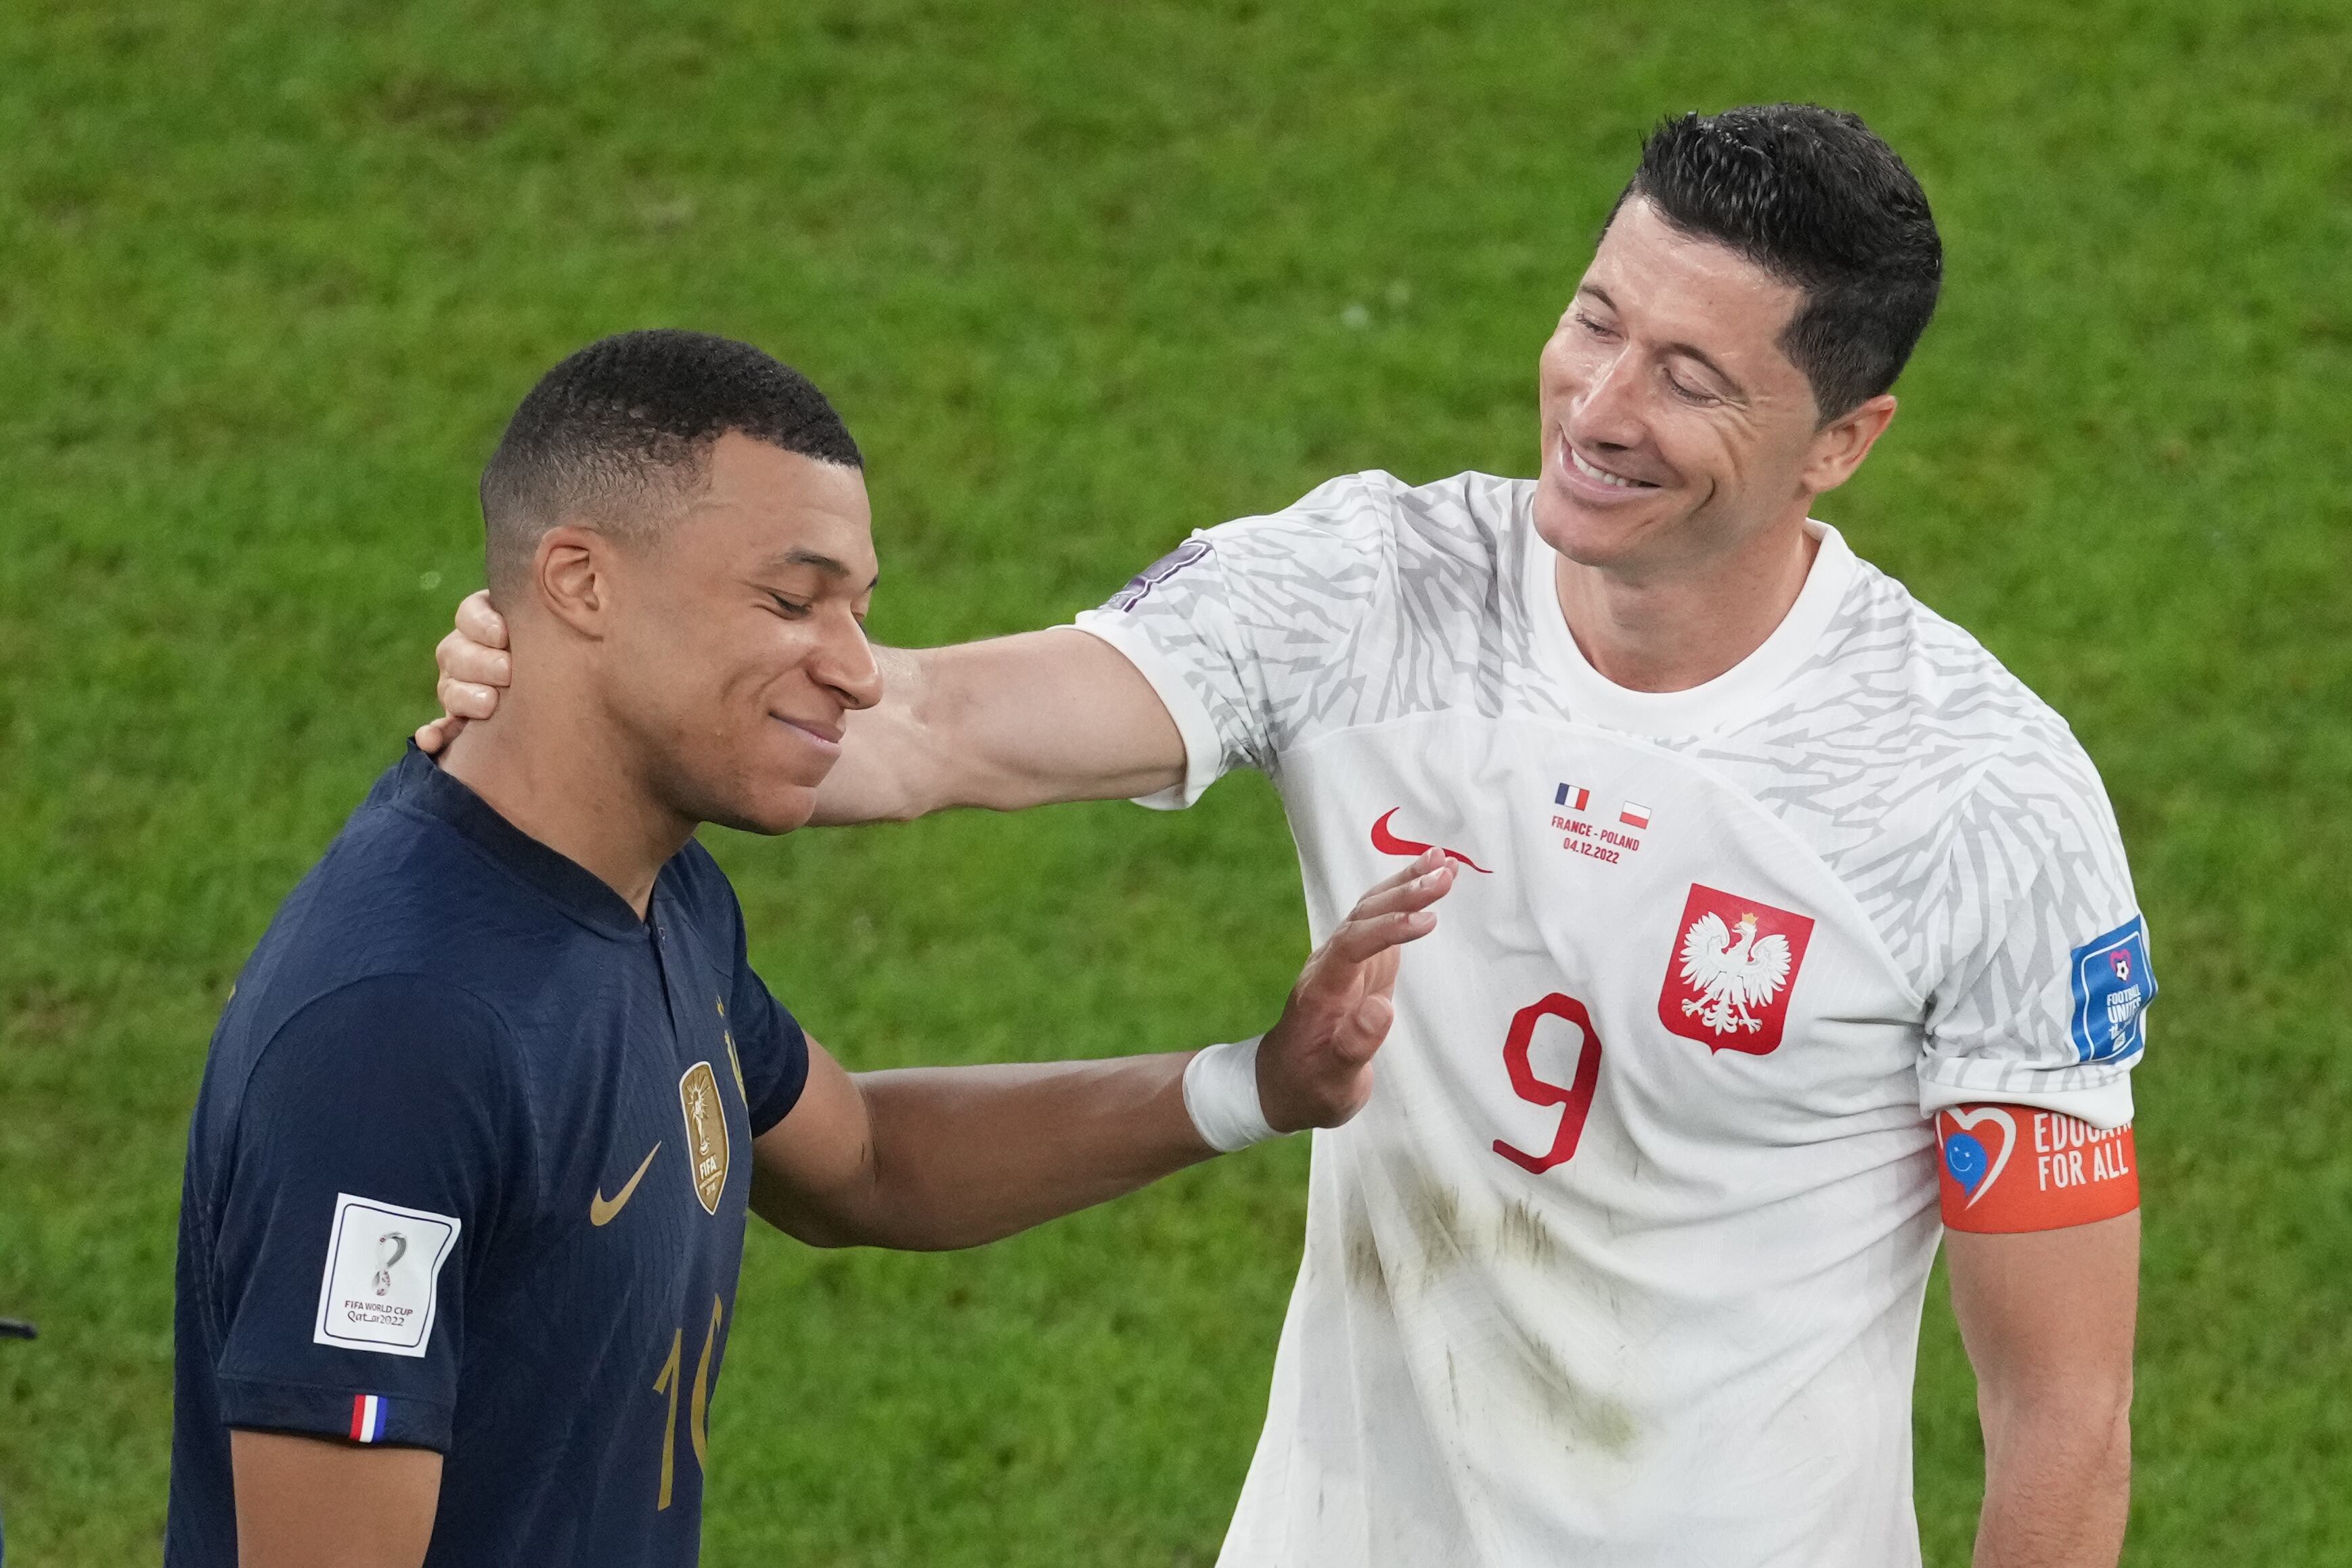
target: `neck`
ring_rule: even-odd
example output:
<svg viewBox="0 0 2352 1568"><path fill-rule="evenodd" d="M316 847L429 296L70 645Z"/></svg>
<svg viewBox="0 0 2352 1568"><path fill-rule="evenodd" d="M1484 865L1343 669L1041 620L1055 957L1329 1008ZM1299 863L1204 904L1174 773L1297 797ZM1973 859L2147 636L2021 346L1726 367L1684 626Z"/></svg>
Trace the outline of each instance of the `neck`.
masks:
<svg viewBox="0 0 2352 1568"><path fill-rule="evenodd" d="M602 717L589 693L527 686L520 674L491 719L468 723L444 753L441 766L515 827L581 865L611 887L644 918L659 870L687 842L697 824L660 802L651 788L632 740Z"/></svg>
<svg viewBox="0 0 2352 1568"><path fill-rule="evenodd" d="M1662 570L1588 566L1557 555L1554 574L1558 601L1574 641L1594 670L1617 685L1643 692L1675 692L1696 687L1729 671L1762 645L1786 617L1801 591L1820 543L1804 527L1802 508L1721 555Z"/></svg>

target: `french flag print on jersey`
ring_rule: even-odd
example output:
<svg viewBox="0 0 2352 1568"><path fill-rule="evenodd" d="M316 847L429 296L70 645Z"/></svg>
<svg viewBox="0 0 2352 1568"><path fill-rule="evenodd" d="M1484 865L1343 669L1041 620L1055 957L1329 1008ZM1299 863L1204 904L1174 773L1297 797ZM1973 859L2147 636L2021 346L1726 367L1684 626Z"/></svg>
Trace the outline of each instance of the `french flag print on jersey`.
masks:
<svg viewBox="0 0 2352 1568"><path fill-rule="evenodd" d="M1555 805L1575 811L1581 812L1587 810L1591 797L1591 789L1562 782L1558 785L1555 797Z"/></svg>
<svg viewBox="0 0 2352 1568"><path fill-rule="evenodd" d="M1622 805L1619 820L1621 823L1639 829L1648 829L1651 821L1650 809L1646 805L1628 800Z"/></svg>
<svg viewBox="0 0 2352 1568"><path fill-rule="evenodd" d="M387 1416L386 1401L373 1394L353 1395L350 1432L351 1440L362 1443L373 1443L383 1439Z"/></svg>

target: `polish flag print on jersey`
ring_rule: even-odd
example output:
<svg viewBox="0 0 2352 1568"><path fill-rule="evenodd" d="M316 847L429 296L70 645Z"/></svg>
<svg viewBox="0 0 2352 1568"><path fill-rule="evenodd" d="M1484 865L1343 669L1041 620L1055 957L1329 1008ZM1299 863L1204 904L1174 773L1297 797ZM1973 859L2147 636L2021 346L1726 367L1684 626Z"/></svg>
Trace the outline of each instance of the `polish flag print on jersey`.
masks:
<svg viewBox="0 0 2352 1568"><path fill-rule="evenodd" d="M1789 1003L1814 925L1812 918L1694 883L1683 911L1658 1005L1659 1019L1670 1032L1708 1046L1711 1051L1730 1050L1755 1055L1769 1054L1781 1043Z"/></svg>

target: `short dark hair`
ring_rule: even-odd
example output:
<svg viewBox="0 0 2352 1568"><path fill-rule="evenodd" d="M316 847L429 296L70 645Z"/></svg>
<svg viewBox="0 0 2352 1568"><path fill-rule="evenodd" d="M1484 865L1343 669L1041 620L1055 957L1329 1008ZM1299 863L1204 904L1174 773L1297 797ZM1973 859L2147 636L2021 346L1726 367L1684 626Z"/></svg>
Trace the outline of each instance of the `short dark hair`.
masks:
<svg viewBox="0 0 2352 1568"><path fill-rule="evenodd" d="M637 542L646 540L702 479L710 446L730 431L819 461L862 468L862 455L841 418L820 390L801 374L752 346L708 333L656 329L609 336L575 352L542 377L517 409L480 479L488 570L493 587L511 581L527 565L543 532L561 522L577 521Z"/></svg>
<svg viewBox="0 0 2352 1568"><path fill-rule="evenodd" d="M1933 314L1940 286L1942 246L1926 195L1903 160L1856 115L1808 104L1780 103L1665 119L1645 139L1638 169L1609 216L1635 196L1649 202L1671 225L1687 234L1723 244L1803 292L1805 298L1780 342L1788 358L1808 377L1822 421L1838 418L1893 385Z"/></svg>

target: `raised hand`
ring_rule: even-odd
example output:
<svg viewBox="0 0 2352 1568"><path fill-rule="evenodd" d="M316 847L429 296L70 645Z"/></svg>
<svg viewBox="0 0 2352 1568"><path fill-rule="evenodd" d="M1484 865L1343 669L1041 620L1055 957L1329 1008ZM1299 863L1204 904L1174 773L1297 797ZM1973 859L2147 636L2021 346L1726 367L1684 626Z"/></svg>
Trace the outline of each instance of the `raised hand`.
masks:
<svg viewBox="0 0 2352 1568"><path fill-rule="evenodd" d="M436 693L445 710L445 716L420 727L414 736L418 747L429 755L438 753L469 719L488 718L497 707L500 689L510 682L511 668L506 624L483 591L477 591L459 602L454 628L436 648L439 674Z"/></svg>
<svg viewBox="0 0 2352 1568"><path fill-rule="evenodd" d="M1402 946L1434 930L1438 917L1432 906L1453 887L1457 872L1442 850L1432 850L1367 892L1335 932L1310 957L1276 1026L1263 1039L1255 1059L1260 1099L1266 1121L1278 1131L1343 1124L1360 1109L1371 1092L1374 1057L1394 1019L1392 994Z"/></svg>

